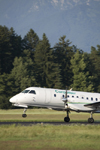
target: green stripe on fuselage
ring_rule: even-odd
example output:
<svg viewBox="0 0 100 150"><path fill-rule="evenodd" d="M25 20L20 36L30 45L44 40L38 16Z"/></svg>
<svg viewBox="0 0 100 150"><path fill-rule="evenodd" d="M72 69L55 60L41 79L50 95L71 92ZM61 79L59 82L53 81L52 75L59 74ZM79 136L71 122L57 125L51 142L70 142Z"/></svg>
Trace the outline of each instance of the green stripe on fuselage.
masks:
<svg viewBox="0 0 100 150"><path fill-rule="evenodd" d="M90 103L82 102L68 102L68 104L88 104Z"/></svg>
<svg viewBox="0 0 100 150"><path fill-rule="evenodd" d="M59 90L55 90L56 93L60 93L65 94L66 92L67 91ZM76 94L76 93L68 91L67 94Z"/></svg>

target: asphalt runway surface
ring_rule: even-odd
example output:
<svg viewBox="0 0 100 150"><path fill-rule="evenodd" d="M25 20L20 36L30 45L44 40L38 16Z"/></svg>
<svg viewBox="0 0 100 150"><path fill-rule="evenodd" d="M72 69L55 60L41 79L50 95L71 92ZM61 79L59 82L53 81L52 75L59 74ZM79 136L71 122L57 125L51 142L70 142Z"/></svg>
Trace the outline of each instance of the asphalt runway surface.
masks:
<svg viewBox="0 0 100 150"><path fill-rule="evenodd" d="M12 124L25 126L40 125L100 125L100 122L89 123L87 122L0 122L0 125L14 125Z"/></svg>

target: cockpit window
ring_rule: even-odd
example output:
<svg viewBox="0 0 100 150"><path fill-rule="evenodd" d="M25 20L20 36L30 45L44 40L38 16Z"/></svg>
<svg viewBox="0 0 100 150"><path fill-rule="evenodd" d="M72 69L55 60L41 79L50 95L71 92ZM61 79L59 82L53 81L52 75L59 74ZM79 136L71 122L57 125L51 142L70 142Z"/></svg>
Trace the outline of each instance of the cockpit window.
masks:
<svg viewBox="0 0 100 150"><path fill-rule="evenodd" d="M27 93L31 90L25 90L23 91L21 92L23 93Z"/></svg>
<svg viewBox="0 0 100 150"><path fill-rule="evenodd" d="M36 94L35 90L32 90L28 93Z"/></svg>

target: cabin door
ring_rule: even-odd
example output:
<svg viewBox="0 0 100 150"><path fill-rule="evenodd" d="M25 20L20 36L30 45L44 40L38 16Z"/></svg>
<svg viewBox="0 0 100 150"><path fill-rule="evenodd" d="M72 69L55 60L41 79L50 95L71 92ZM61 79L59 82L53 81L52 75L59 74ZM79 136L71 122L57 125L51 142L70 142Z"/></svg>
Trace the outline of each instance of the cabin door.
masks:
<svg viewBox="0 0 100 150"><path fill-rule="evenodd" d="M45 97L46 103L50 103L51 99L51 91L49 90L45 90Z"/></svg>

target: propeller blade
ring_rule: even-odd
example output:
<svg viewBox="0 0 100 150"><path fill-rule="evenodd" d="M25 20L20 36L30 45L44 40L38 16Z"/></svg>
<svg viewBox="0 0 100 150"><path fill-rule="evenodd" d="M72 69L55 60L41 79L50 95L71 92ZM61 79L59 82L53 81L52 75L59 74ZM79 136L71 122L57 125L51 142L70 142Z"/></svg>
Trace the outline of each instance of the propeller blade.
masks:
<svg viewBox="0 0 100 150"><path fill-rule="evenodd" d="M67 86L66 89L65 98L67 98Z"/></svg>

